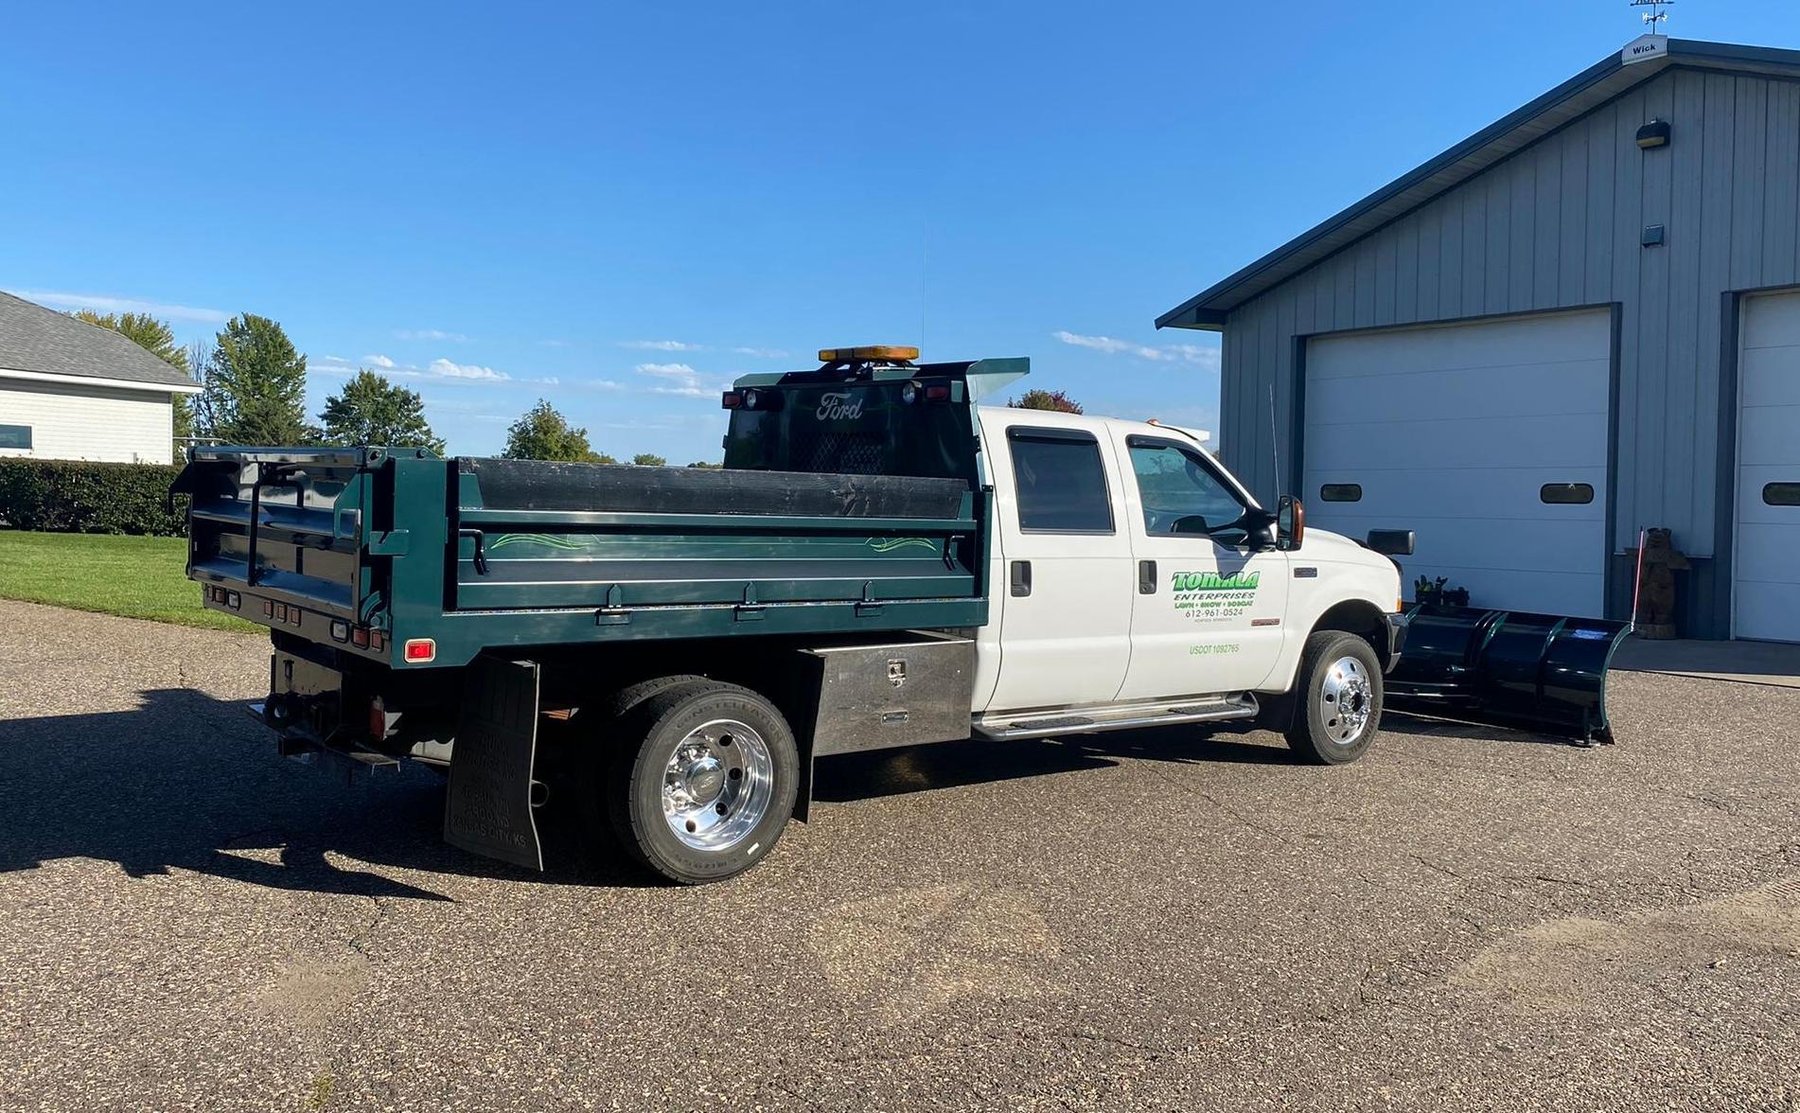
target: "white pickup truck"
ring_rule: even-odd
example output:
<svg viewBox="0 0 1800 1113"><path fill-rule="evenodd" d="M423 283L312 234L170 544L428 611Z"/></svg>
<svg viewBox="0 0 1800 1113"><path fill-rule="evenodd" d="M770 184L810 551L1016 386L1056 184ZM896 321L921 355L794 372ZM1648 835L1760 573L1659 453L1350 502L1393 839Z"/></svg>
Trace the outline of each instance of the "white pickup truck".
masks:
<svg viewBox="0 0 1800 1113"><path fill-rule="evenodd" d="M973 404L1026 372L1024 359L918 364L909 350L827 350L819 370L742 378L722 399L731 416L722 471L437 457L416 449L196 448L176 488L191 496L189 575L203 584L205 604L271 628L271 692L258 710L289 756L333 755L367 770L416 759L448 772L446 838L470 851L541 868L534 808L547 799L576 798L593 821L655 872L688 884L732 876L770 852L790 817L809 815L813 759L838 753L979 737L1002 740L1260 717L1309 762L1348 763L1371 746L1405 631L1395 553L1410 552L1410 534L1358 543L1305 526L1297 501L1266 511L1187 432L1158 424Z"/></svg>

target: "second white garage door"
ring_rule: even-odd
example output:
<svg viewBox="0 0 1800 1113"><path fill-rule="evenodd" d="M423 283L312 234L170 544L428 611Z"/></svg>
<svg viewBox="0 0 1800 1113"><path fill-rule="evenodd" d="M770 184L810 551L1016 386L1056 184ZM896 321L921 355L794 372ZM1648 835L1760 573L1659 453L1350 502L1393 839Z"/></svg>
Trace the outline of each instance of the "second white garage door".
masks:
<svg viewBox="0 0 1800 1113"><path fill-rule="evenodd" d="M1752 297L1744 300L1740 350L1736 552L1733 596L1736 637L1800 642L1800 478L1800 292Z"/></svg>
<svg viewBox="0 0 1800 1113"><path fill-rule="evenodd" d="M1309 341L1305 363L1303 496L1311 523L1358 538L1373 528L1411 528L1417 533L1417 552L1403 561L1409 582L1420 574L1469 589L1474 606L1590 616L1604 614L1605 531L1612 326L1608 311L1585 311L1420 328L1320 337Z"/></svg>

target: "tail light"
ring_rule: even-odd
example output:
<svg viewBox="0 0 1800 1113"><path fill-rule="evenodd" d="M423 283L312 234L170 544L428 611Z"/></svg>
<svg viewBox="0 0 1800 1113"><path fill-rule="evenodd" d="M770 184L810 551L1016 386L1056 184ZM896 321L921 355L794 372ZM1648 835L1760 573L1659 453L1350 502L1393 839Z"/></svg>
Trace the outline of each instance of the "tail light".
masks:
<svg viewBox="0 0 1800 1113"><path fill-rule="evenodd" d="M389 719L382 699L378 697L370 702L367 727L371 740L378 742L386 738L389 727Z"/></svg>
<svg viewBox="0 0 1800 1113"><path fill-rule="evenodd" d="M404 643L403 654L405 660L409 663L428 663L434 660L436 655L435 640L428 638L409 639Z"/></svg>

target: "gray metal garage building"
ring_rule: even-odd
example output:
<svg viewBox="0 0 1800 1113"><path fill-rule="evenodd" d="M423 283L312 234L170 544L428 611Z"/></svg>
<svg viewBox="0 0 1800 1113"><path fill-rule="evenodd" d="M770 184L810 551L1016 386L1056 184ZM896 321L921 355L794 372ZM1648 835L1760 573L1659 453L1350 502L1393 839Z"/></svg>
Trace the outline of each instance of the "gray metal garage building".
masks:
<svg viewBox="0 0 1800 1113"><path fill-rule="evenodd" d="M1446 576L1471 590L1476 605L1627 617L1634 573L1626 552L1642 527L1667 526L1694 564L1681 583L1680 625L1686 635L1800 641L1800 215L1800 51L1645 37L1160 317L1156 324L1223 332L1222 455L1263 496L1298 491L1314 523L1357 535L1371 527L1414 527L1419 545L1407 572Z"/></svg>

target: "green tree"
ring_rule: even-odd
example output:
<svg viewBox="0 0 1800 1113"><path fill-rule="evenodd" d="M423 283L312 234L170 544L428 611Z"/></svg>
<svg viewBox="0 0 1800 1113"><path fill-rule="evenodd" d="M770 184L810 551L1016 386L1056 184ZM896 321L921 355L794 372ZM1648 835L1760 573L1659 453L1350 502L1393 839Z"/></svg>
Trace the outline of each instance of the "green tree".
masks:
<svg viewBox="0 0 1800 1113"><path fill-rule="evenodd" d="M611 457L594 451L590 446L585 428L575 427L546 400L541 399L508 429L507 443L501 457L512 459L605 463L617 462Z"/></svg>
<svg viewBox="0 0 1800 1113"><path fill-rule="evenodd" d="M200 432L228 443L256 445L291 445L316 441L319 432L306 422L304 408L306 357L298 352L279 324L269 318L247 313L233 318L217 333L216 346L202 374L203 393L197 397Z"/></svg>
<svg viewBox="0 0 1800 1113"><path fill-rule="evenodd" d="M328 443L347 446L372 445L395 447L422 447L441 455L445 452L445 442L435 435L425 418L421 394L395 384L382 375L364 369L347 381L339 392L329 398L320 414L325 439Z"/></svg>
<svg viewBox="0 0 1800 1113"><path fill-rule="evenodd" d="M695 461L687 465L688 468L707 469L722 469L723 465L719 463L704 461Z"/></svg>
<svg viewBox="0 0 1800 1113"><path fill-rule="evenodd" d="M184 372L188 372L187 352L176 343L172 330L168 324L150 315L127 312L120 314L102 314L84 308L70 315L89 324L119 333L172 366Z"/></svg>
<svg viewBox="0 0 1800 1113"><path fill-rule="evenodd" d="M1068 396L1064 391L1058 390L1052 391L1039 388L1027 391L1021 398L1008 400L1008 406L1014 408L1045 410L1076 414L1082 414L1084 410L1083 406Z"/></svg>
<svg viewBox="0 0 1800 1113"><path fill-rule="evenodd" d="M633 465L662 467L667 465L667 459L662 456L650 453L641 453L634 455L632 461Z"/></svg>
<svg viewBox="0 0 1800 1113"><path fill-rule="evenodd" d="M119 333L178 370L191 376L194 365L189 358L190 352L176 343L172 329L167 323L150 315L127 312L120 314L103 314L85 309L73 312L72 316L89 324ZM180 459L182 450L193 433L193 408L186 395L173 395L171 399L176 458Z"/></svg>

